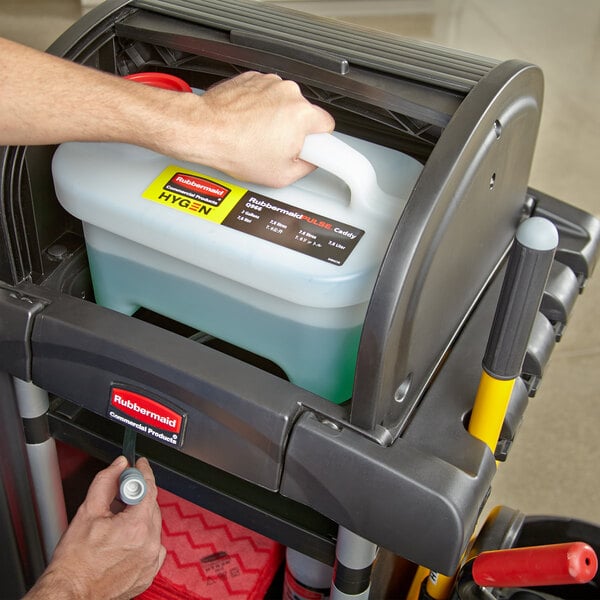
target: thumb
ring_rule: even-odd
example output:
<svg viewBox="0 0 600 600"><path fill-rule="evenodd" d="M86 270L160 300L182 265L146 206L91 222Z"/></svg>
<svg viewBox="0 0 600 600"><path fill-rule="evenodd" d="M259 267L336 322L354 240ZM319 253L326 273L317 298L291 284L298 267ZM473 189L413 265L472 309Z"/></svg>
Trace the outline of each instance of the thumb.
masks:
<svg viewBox="0 0 600 600"><path fill-rule="evenodd" d="M94 514L100 516L111 514L110 507L118 492L118 480L120 475L128 465L127 459L123 456L119 456L108 467L97 473L88 490L85 502L88 510Z"/></svg>

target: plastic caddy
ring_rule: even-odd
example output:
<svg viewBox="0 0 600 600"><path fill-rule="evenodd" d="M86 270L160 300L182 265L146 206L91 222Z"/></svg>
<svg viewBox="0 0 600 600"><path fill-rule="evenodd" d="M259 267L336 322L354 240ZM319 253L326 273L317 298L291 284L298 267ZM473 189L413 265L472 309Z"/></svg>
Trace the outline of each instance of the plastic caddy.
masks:
<svg viewBox="0 0 600 600"><path fill-rule="evenodd" d="M11 549L2 567L12 573L15 589L23 591L41 571L44 560L31 492L39 482L21 475L32 471L25 451L56 437L108 461L120 451L122 426L105 418L114 388L131 390L176 409L185 421L185 435L177 448L140 435L137 449L151 459L159 485L324 562L333 562L338 525L407 559L442 572L453 572L471 535L496 470L494 455L464 430L479 376L481 358L498 294L504 258L518 223L528 215L546 216L559 227L560 243L522 374L515 389L496 456L504 458L530 396L536 390L549 356L596 261L600 223L592 216L527 186L541 109L542 77L538 67L517 61L501 63L432 46L323 21L277 7L215 0L193 4L178 0L108 1L80 20L51 47L53 53L120 75L150 69L177 74L198 89L248 68L274 72L298 82L307 97L333 112L339 131L407 153L424 163L423 171L398 222L378 274L362 330L351 404L337 406L272 374L263 364L217 340L206 346L188 338L192 332L155 314L121 315L93 303L80 224L57 205L49 172L53 148L5 148L2 157L2 238L0 250L0 299L3 317L0 341L2 435L0 439L3 455L0 518ZM28 400L15 392L14 378L50 394L51 410L22 411ZM22 416L28 422L23 436L18 422Z"/></svg>

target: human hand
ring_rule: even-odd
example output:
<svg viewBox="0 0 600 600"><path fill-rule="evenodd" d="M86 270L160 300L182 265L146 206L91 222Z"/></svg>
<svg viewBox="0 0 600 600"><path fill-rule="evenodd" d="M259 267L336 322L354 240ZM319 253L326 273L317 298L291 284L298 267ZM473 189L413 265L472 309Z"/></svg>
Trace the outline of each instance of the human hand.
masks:
<svg viewBox="0 0 600 600"><path fill-rule="evenodd" d="M178 119L171 121L167 140L163 139L161 151L178 158L214 167L238 179L275 187L288 185L313 170L314 166L298 158L307 134L331 132L335 124L333 118L324 110L310 103L303 97L297 84L273 74L263 74L249 71L213 86L202 95L178 94Z"/></svg>
<svg viewBox="0 0 600 600"><path fill-rule="evenodd" d="M26 599L31 600L39 598L79 598L89 600L125 600L143 592L150 584L164 561L166 550L161 544L161 518L154 477L148 461L144 458L138 459L136 466L142 473L147 483L147 494L138 505L128 506L121 512L112 514L110 507L118 492L118 477L127 466L126 457L120 456L109 467L98 473L90 486L86 497L59 543L48 567Z"/></svg>

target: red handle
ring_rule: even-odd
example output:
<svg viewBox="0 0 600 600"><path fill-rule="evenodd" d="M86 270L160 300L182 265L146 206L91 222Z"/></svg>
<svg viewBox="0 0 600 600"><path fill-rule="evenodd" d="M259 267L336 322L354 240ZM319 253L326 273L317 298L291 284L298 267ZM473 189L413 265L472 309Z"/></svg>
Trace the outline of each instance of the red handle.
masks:
<svg viewBox="0 0 600 600"><path fill-rule="evenodd" d="M598 561L595 551L588 544L581 542L568 542L566 543L485 552L475 557L472 568L473 579L480 587L524 587L546 585L559 585L579 583L586 583L593 579L597 571Z"/></svg>

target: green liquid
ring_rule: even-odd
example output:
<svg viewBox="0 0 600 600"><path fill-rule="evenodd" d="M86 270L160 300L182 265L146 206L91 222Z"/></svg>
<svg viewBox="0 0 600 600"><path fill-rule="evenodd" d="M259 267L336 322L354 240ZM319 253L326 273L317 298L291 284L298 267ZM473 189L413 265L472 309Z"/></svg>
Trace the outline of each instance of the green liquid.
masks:
<svg viewBox="0 0 600 600"><path fill-rule="evenodd" d="M345 328L327 328L313 326L273 314L201 284L100 251L88 246L88 252L97 304L131 315L141 306L233 344L270 360L282 368L291 382L335 403L344 402L351 397L357 353L362 325Z"/></svg>

